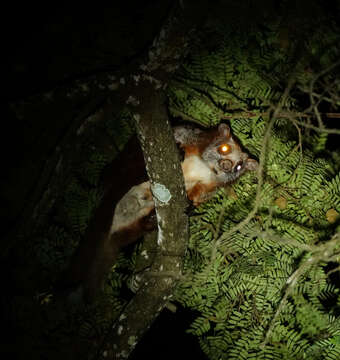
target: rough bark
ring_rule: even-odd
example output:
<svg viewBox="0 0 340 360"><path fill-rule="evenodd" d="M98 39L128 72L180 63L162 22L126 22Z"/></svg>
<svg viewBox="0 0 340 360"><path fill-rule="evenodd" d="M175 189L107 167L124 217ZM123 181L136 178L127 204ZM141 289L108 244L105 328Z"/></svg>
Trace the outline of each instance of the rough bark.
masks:
<svg viewBox="0 0 340 360"><path fill-rule="evenodd" d="M171 296L177 281L181 277L182 261L185 252L188 233L188 223L185 211L187 204L185 196L184 184L178 154L167 115L164 93L155 91L151 84L143 84L143 96L140 106L136 108L136 117L137 130L143 150L147 169L150 179L154 197L158 222L158 250L151 268L143 274L143 278L140 282L140 289L121 315L112 330L112 339L101 349L109 358L118 359L127 358L135 346L169 300Z"/></svg>
<svg viewBox="0 0 340 360"><path fill-rule="evenodd" d="M150 179L153 196L155 202L158 225L158 252L150 269L146 271L140 282L140 288L133 300L129 303L113 327L111 339L103 344L101 350L106 358L119 359L126 359L171 297L176 284L181 275L182 263L186 247L186 240L188 236L188 223L185 211L187 204L183 178L177 150L168 118L166 103L166 97L163 91L167 84L174 70L179 66L181 57L185 54L184 50L187 44L187 32L192 25L191 21L183 22L181 27L172 17L169 21L166 29L162 30L153 48L149 53L149 58L146 64L141 66L143 71L132 76L134 83L129 82L125 89L132 91L127 101L133 108L137 131L143 151L147 171ZM197 13L192 17L197 21ZM199 17L202 17L202 12L198 11ZM153 55L155 51L159 56ZM179 48L183 49L178 53Z"/></svg>

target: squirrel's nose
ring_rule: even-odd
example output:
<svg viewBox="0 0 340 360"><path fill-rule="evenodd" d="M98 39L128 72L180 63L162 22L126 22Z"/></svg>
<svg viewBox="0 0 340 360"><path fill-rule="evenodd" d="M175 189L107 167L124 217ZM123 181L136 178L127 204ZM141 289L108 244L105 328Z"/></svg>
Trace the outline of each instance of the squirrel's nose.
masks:
<svg viewBox="0 0 340 360"><path fill-rule="evenodd" d="M243 160L238 161L234 166L233 169L234 172L238 172L242 169L243 165Z"/></svg>

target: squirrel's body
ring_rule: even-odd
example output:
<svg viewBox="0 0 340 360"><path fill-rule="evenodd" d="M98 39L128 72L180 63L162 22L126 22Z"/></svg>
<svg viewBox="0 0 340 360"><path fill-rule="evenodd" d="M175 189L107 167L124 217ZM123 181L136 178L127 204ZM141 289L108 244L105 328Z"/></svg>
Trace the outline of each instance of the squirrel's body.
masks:
<svg viewBox="0 0 340 360"><path fill-rule="evenodd" d="M102 225L97 231L98 237L94 226L90 227L83 246L81 245L72 261L67 275L69 284L81 283L85 297L90 300L95 296L106 274L112 266L120 249L138 239L146 232L156 227L156 220L153 201L149 182L144 182L129 189L116 204L112 203L111 219L109 224ZM240 146L231 135L229 127L225 124L220 124L217 128L203 130L190 126L178 126L174 128L174 136L176 141L184 151L184 159L182 163L182 167L186 190L188 198L197 206L212 197L217 188L233 182L247 170L255 170L257 166L257 161L249 158L247 154L241 150ZM100 220L111 218L106 214L99 214L105 207L99 206L98 211L93 217ZM110 200L104 197L103 202L110 204Z"/></svg>
<svg viewBox="0 0 340 360"><path fill-rule="evenodd" d="M209 167L202 159L199 155L191 155L186 157L182 163L182 168L184 176L185 186L187 193L188 197L194 204L196 206L206 198L210 197L210 194L216 189L217 185L216 177Z"/></svg>
<svg viewBox="0 0 340 360"><path fill-rule="evenodd" d="M234 181L238 178L247 170L255 170L257 166L257 162L249 158L247 153L243 152L240 146L231 135L228 125L224 124L220 124L217 128L210 129L205 131L189 126L174 127L174 135L176 141L185 152L182 168L188 197L196 206L210 198L218 187L224 186Z"/></svg>

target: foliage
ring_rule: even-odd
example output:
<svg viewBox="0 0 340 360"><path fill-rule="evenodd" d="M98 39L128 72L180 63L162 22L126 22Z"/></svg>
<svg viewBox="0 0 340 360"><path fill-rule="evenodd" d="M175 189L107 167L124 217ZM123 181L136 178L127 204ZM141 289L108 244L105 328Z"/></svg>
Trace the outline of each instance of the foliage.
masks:
<svg viewBox="0 0 340 360"><path fill-rule="evenodd" d="M186 62L176 74L168 89L169 109L172 116L207 127L229 120L233 132L252 157L263 158L262 187L258 188L258 177L253 173L246 174L228 190L220 190L212 200L201 206L191 218L190 226L191 234L185 265L185 277L176 290L175 301L187 308L200 313L187 331L197 337L204 352L211 359L339 359L340 355L339 239L333 248L332 242L339 223L340 203L340 181L339 166L326 157L328 136L326 132L308 131L298 125L305 119L279 114L273 119L272 113L280 100L281 112L302 112L306 92L316 73L330 65L338 55L338 37L331 24L318 22L310 33L300 21L302 31L297 34L293 22L282 25L284 19L261 26L249 19L242 24L234 12L241 2L229 2L230 23L217 22L208 30L213 32L210 43L204 41L204 35L199 34L200 46L193 48ZM68 175L67 185L37 226L34 235L35 241L27 245L29 256L41 265L43 283L55 280L84 234L91 215L101 199L100 175L103 169L121 150L132 132L130 113L124 111L105 120L105 130L90 126L80 137L81 150ZM130 256L121 256L106 280L104 292L98 302L81 312L67 305L61 310L51 298L52 292L38 294L36 303L28 302L17 310L19 319L25 319L26 308L38 310L43 314L46 343L50 344L75 334L89 345L99 346L125 304L123 293L140 251L138 247ZM113 146L110 150L104 149L100 141L94 142L93 133L105 132ZM292 75L297 84L287 97L281 102L288 75ZM322 78L327 84L336 77L333 72ZM31 324L22 322L23 333L29 334ZM314 87L319 90L323 83L316 82ZM264 140L270 129L269 143ZM301 47L304 51L303 57L299 51Z"/></svg>
<svg viewBox="0 0 340 360"><path fill-rule="evenodd" d="M327 171L327 161L313 158L311 153L305 150L301 159L294 142L284 141L284 137L278 133L271 136L271 149L266 162L266 177L262 190L257 215L238 231L232 231L236 224L245 219L254 205L257 186L254 174L247 174L233 186L234 196L228 196L222 191L210 202L199 209L199 216L191 218L190 256L186 258L187 279L178 286L176 299L186 307L200 311L201 315L194 321L189 331L199 337L203 349L211 359L257 359L266 358L299 359L311 353L310 345L320 354L320 358L336 358L340 353L340 349L336 342L340 334L339 303L339 288L333 285L328 278L324 262L315 263L307 273L302 274L279 315L269 342L261 348L270 324L287 288L290 276L307 261L311 253L299 244L313 245L327 240L334 233L334 227L327 221L326 213L331 207L339 211L339 174L333 178ZM232 121L234 133L239 128L250 130L251 122L236 118ZM257 137L251 132L251 142L255 148L261 144L261 136Z"/></svg>
<svg viewBox="0 0 340 360"><path fill-rule="evenodd" d="M295 116L278 116L272 119L267 109L274 108L281 96L287 72L282 73L282 69L292 65L291 58L281 50L274 50L272 45L278 42L273 31L267 31L267 41L260 43L259 52L248 54L246 45L227 42L209 52L205 48L191 55L189 61L177 75L170 90L170 108L174 116L206 126L218 123L222 119L229 119L233 132L252 156L263 159L262 186L259 190L255 174L246 174L228 191L221 191L209 202L202 205L191 219L189 250L185 262L186 279L177 287L176 300L182 305L200 313L187 331L199 338L202 349L210 359L336 359L340 357L340 298L339 270L330 278L327 273L339 265L339 235L335 235L340 213L340 174L335 172L336 166L327 158L318 156L326 147L327 133L309 134L294 124ZM292 91L290 96L280 103L281 111L298 112L301 93ZM293 72L298 88L303 88L307 80L300 63L295 62ZM320 255L321 248L326 250L333 240L336 245L327 256ZM269 142L265 144L264 138L270 130ZM249 218L250 209L257 211ZM271 76L263 76L269 68ZM334 58L330 54L328 66ZM264 32L255 34L258 39ZM267 150L262 154L265 145Z"/></svg>

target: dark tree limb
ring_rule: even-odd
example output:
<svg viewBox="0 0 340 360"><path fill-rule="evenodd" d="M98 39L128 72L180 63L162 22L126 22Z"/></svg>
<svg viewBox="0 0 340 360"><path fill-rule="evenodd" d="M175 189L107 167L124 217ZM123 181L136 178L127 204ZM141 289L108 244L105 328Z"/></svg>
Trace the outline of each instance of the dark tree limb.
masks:
<svg viewBox="0 0 340 360"><path fill-rule="evenodd" d="M106 358L117 359L126 359L172 296L175 287L182 274L182 265L188 237L188 220L185 212L187 205L184 183L178 153L169 121L164 91L173 73L185 55L189 39L188 32L204 18L205 7L199 1L193 6L189 1L190 7L183 12L180 22L173 13L149 52L147 61L140 66L140 70L124 80L125 85L120 92L120 100L125 97L125 101L133 109L137 132L141 145L155 203L158 225L158 250L151 268L145 272L136 295L126 307L113 327L109 341L105 341L100 350Z"/></svg>
<svg viewBox="0 0 340 360"><path fill-rule="evenodd" d="M185 252L188 234L188 223L185 211L187 204L180 162L176 146L168 119L164 93L155 91L152 84L146 83L141 85L142 93L140 104L136 109L135 116L138 134L142 147L155 203L158 222L158 251L151 268L144 274L139 290L136 295L126 307L113 328L111 346L107 344L101 351L106 351L106 355L110 358L117 359L127 358L143 335L170 299L177 281L182 276L182 262Z"/></svg>
<svg viewBox="0 0 340 360"><path fill-rule="evenodd" d="M124 92L131 91L128 101L133 109L137 132L141 145L155 203L158 223L158 250L151 268L145 272L138 292L124 310L115 324L112 331L112 338L100 349L108 358L117 359L126 359L172 296L175 287L182 274L182 264L188 236L188 221L185 212L187 205L184 183L177 149L169 122L166 103L166 97L163 90L167 85L173 71L179 64L181 58L178 54L179 44L183 50L187 39L186 35L187 27L178 28L172 24L170 19L169 27L165 29L156 41L154 50L149 52L149 61L141 67L143 71L133 76L134 83L128 82ZM159 56L154 57L154 52L158 50Z"/></svg>

